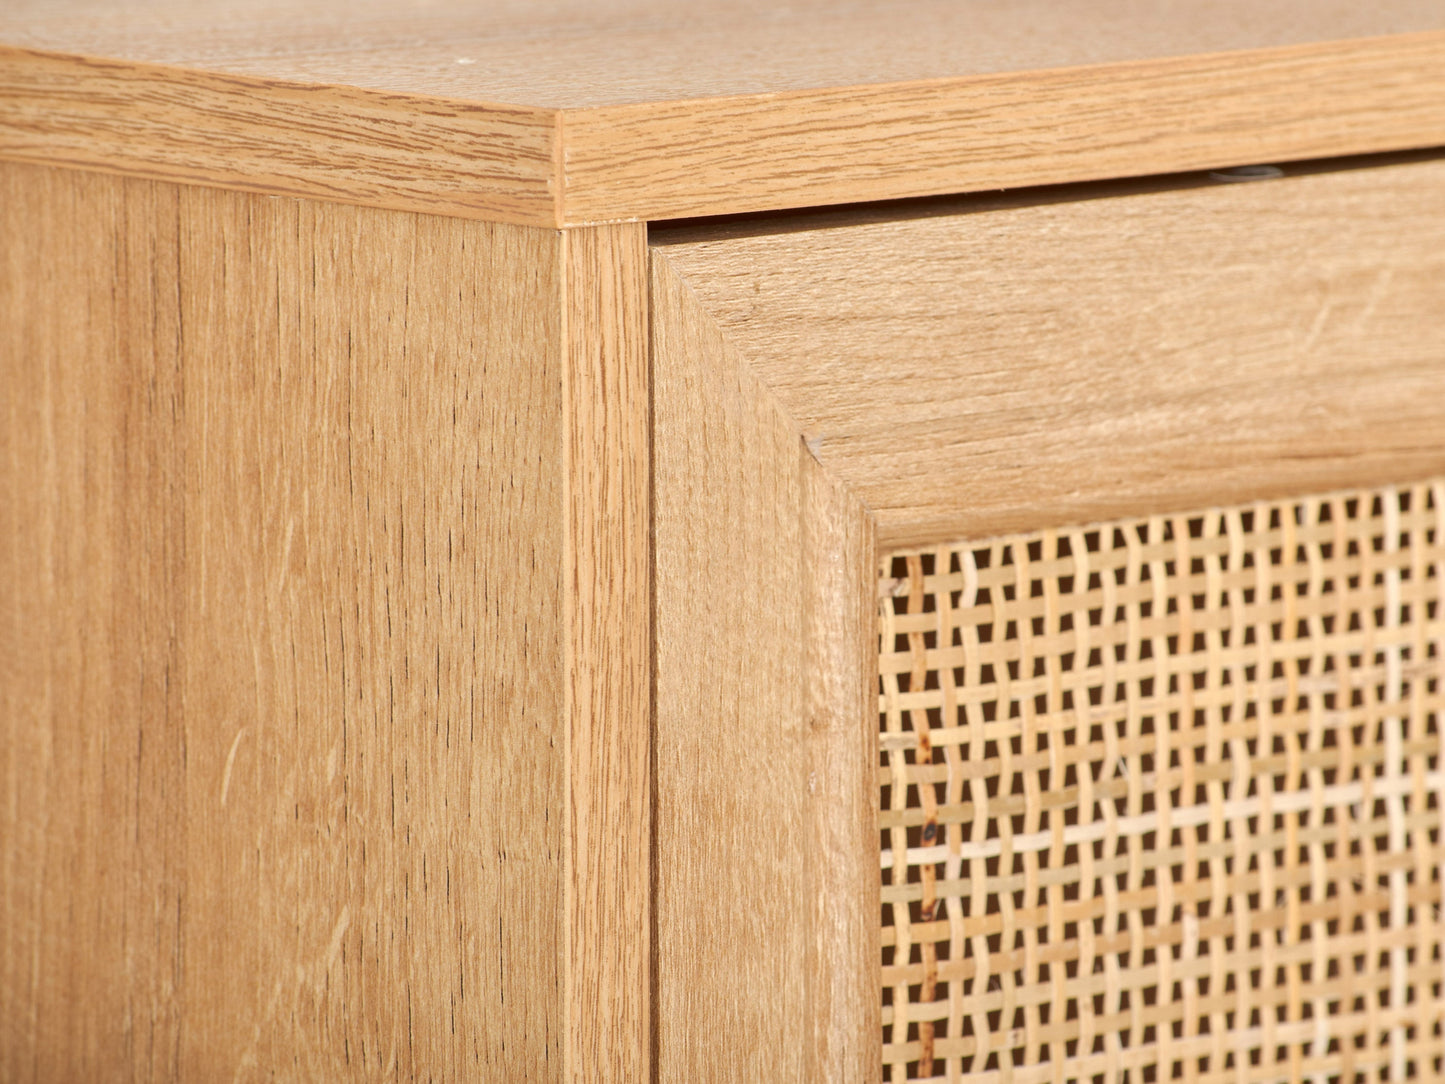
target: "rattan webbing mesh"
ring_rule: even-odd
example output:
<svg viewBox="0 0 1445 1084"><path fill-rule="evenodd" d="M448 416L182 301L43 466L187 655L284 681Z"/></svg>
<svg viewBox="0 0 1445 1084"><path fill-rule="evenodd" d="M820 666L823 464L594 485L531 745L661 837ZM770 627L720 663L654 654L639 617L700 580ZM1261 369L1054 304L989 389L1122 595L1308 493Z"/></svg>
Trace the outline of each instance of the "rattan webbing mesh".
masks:
<svg viewBox="0 0 1445 1084"><path fill-rule="evenodd" d="M881 796L884 1079L958 1081L1292 1081L1442 1079L1441 788L1442 545L1445 541L1445 481L1430 484L1169 516L890 554L881 567Z"/></svg>

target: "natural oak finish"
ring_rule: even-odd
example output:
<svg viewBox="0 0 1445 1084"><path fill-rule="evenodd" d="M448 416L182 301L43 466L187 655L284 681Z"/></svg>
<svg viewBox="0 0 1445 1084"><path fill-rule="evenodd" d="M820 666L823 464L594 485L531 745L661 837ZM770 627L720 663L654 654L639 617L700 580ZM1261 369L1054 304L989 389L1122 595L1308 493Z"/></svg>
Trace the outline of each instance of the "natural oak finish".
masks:
<svg viewBox="0 0 1445 1084"><path fill-rule="evenodd" d="M1444 471L1445 163L1417 150L1445 144L1445 14L1437 0L1202 0L824 2L571 0L245 2L10 0L0 12L0 904L0 1079L876 1080L881 1065L877 559L897 546L1421 477ZM1418 152L1360 169L1302 165L1269 184L1201 186L1201 178L1119 182L1165 171L1401 150ZM661 229L650 221L911 197L947 199ZM1010 197L959 194L1045 184Z"/></svg>
<svg viewBox="0 0 1445 1084"><path fill-rule="evenodd" d="M874 554L903 542L1148 512L1431 473L1445 467L1445 368L1441 367L1445 161L1420 156L1348 171L1302 166L1287 178L1254 184L1210 184L1191 178L655 230L652 249L657 803L657 1063L660 1080L878 1080L880 999L859 980L879 976L878 820L856 803L877 798L877 698ZM899 1038L899 1062L920 1056Z"/></svg>
<svg viewBox="0 0 1445 1084"><path fill-rule="evenodd" d="M1445 160L1427 159L1245 184L1094 188L1048 194L1043 202L980 197L909 208L771 220L759 227L679 230L653 253L685 280L726 340L795 421L822 465L854 490L876 518L884 547L1425 477L1445 469L1445 332Z"/></svg>
<svg viewBox="0 0 1445 1084"><path fill-rule="evenodd" d="M0 157L270 194L288 195L521 224L552 225L561 220L555 115L547 110L398 96L346 87L296 83L204 71L0 48Z"/></svg>
<svg viewBox="0 0 1445 1084"><path fill-rule="evenodd" d="M1445 34L1424 33L1400 37L893 85L841 88L744 99L712 99L663 107L648 103L564 114L567 191L562 195L565 221L629 218L671 219L990 190L1445 144Z"/></svg>
<svg viewBox="0 0 1445 1084"><path fill-rule="evenodd" d="M562 233L211 190L11 164L0 167L0 584L0 1077L9 1080L346 1078L645 1079L649 1071L648 569L643 237L640 227Z"/></svg>
<svg viewBox="0 0 1445 1084"><path fill-rule="evenodd" d="M850 0L793 0L785 6L766 0L708 0L683 7L658 0L355 0L213 0L202 8L183 0L131 0L122 19L108 0L9 0L0 19L5 43L24 48L215 71L290 82L353 86L402 94L572 110L652 102L658 103L1082 67L1300 45L1445 29L1435 0L1391 0L1367 6L1347 0L1285 0L1251 5L1242 0L1207 0L1182 9L1166 0L1094 0L1086 7L1057 0Z"/></svg>
<svg viewBox="0 0 1445 1084"><path fill-rule="evenodd" d="M410 10L373 0L338 7L329 0L261 7L232 0L199 8L173 0L140 0L123 11L86 0L12 0L0 14L0 156L236 188L546 226L687 217L1057 183L1274 160L1386 151L1445 144L1445 15L1433 0L1384 0L1368 6L1336 0L1217 0L1183 9L1154 0L1026 0L1006 5L979 0L869 0L844 6L809 0L780 9L756 0L716 0L682 6L642 0L470 3L442 0Z"/></svg>
<svg viewBox="0 0 1445 1084"><path fill-rule="evenodd" d="M875 1080L881 1056L876 981L879 899L873 783L877 760L876 729L868 724L876 695L873 524L856 497L827 475L810 454L791 419L723 341L717 328L665 261L654 261L652 283L656 641L658 1074L660 1080Z"/></svg>
<svg viewBox="0 0 1445 1084"><path fill-rule="evenodd" d="M652 912L651 615L651 490L646 228L635 225L575 229L561 234L566 375L562 391L566 438L566 568L563 592L568 640L567 681L568 994L569 1079L577 1081L649 1079L651 1051Z"/></svg>
<svg viewBox="0 0 1445 1084"><path fill-rule="evenodd" d="M0 936L0 1078L17 1081L121 1078L178 1079L181 1069L179 991L189 826L176 812L187 783L181 636L189 593L178 571L186 556L185 520L172 496L186 485L183 448L171 438L180 397L177 194L148 185L7 165L0 171L0 522ZM212 746L228 744L236 727L217 719ZM147 228L156 218L171 220L169 235L152 238ZM126 379L125 367L145 368L148 381Z"/></svg>

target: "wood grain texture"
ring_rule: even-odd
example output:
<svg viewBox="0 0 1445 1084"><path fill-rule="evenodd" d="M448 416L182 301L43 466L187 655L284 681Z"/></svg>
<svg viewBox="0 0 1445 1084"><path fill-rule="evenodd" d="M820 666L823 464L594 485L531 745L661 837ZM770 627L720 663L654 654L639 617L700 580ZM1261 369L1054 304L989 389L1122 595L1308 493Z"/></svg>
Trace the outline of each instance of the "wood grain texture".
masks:
<svg viewBox="0 0 1445 1084"><path fill-rule="evenodd" d="M175 495L185 487L183 449L173 436L182 397L182 336L176 297L179 248L176 195L142 183L130 186L5 165L0 172L0 442L0 1080L175 1079L183 1061L177 996L183 981L185 867L190 826L183 815L186 760L182 640L187 590L177 571L185 557L184 518ZM172 229L152 239L146 224L169 219Z"/></svg>
<svg viewBox="0 0 1445 1084"><path fill-rule="evenodd" d="M1169 0L1094 0L1086 6L1062 0L859 0L795 0L783 6L767 0L704 0L683 6L660 0L337 0L213 0L201 7L183 0L131 0L120 16L111 0L9 0L0 14L0 40L15 47L213 71L287 82L347 86L410 95L571 111L648 102L661 103L1085 67L1300 45L1445 29L1436 0L1385 0L1366 6L1352 0L1197 0L1183 8Z"/></svg>
<svg viewBox="0 0 1445 1084"><path fill-rule="evenodd" d="M645 227L635 224L564 232L566 378L564 386L567 504L565 605L567 634L568 802L568 1078L574 1081L648 1080L651 1072L651 694L651 666L650 435L647 327L647 252Z"/></svg>
<svg viewBox="0 0 1445 1084"><path fill-rule="evenodd" d="M651 0L500 2L485 6L451 0L400 8L371 0L342 7L329 0L259 6L230 0L199 9L170 0L141 0L123 12L88 0L14 0L0 17L0 156L283 193L548 226L720 214L1138 175L1262 160L1375 152L1445 143L1445 14L1433 0L1386 0L1368 7L1334 0L1296 0L1263 6L1244 0L1211 0L1181 9L1162 0L1024 0L1007 6L981 0L865 0L842 7L816 0L780 7L755 0L716 0L682 7Z"/></svg>
<svg viewBox="0 0 1445 1084"><path fill-rule="evenodd" d="M654 262L652 282L656 656L658 1075L661 1080L869 1080L878 1076L880 1023L876 996L878 872L863 856L876 852L874 680L872 525L855 498L826 477L785 412L729 350L714 325L665 262Z"/></svg>
<svg viewBox="0 0 1445 1084"><path fill-rule="evenodd" d="M0 157L264 193L297 196L514 223L552 225L560 219L556 114L549 110L421 97L87 57L55 55L0 47Z"/></svg>
<svg viewBox="0 0 1445 1084"><path fill-rule="evenodd" d="M808 900L812 909L812 938L805 964L810 998L808 1014L812 1029L812 1079L819 1081L869 1081L882 1058L877 987L871 985L880 955L880 883L872 856L878 837L876 775L879 759L877 728L866 725L877 705L877 608L859 585L876 573L875 523L856 496L809 456L801 462L804 634L807 738L810 756L806 810L810 839Z"/></svg>
<svg viewBox="0 0 1445 1084"><path fill-rule="evenodd" d="M1445 161L1427 160L1243 184L1176 188L1110 197L1107 189L1036 205L994 200L943 202L898 219L842 214L769 221L770 232L681 230L653 254L685 279L734 350L797 422L823 465L857 492L877 518L881 545L964 537L1422 477L1445 468Z"/></svg>
<svg viewBox="0 0 1445 1084"><path fill-rule="evenodd" d="M561 1078L564 1062L565 650L563 602L562 251L557 233L7 165L0 169L0 388L3 649L0 653L0 1077L16 1081L82 1079Z"/></svg>
<svg viewBox="0 0 1445 1084"><path fill-rule="evenodd" d="M849 87L757 97L609 107L564 115L565 216L576 222L615 217L670 219L1020 187L1440 145L1445 133L1445 34L1428 33L1389 38L884 86Z"/></svg>

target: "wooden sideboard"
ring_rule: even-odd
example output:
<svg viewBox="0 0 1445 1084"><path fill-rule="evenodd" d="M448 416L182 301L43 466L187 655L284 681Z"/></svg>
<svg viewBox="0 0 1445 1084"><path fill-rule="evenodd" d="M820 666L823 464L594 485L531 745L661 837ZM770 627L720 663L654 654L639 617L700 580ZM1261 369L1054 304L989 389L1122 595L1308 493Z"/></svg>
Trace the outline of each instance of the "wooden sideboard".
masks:
<svg viewBox="0 0 1445 1084"><path fill-rule="evenodd" d="M1166 4L1158 0L753 4L387 2L195 5L11 0L0 27L0 1079L820 1080L1394 1080L1445 1073L1441 809L1445 807L1445 151L1445 12L1433 1Z"/></svg>

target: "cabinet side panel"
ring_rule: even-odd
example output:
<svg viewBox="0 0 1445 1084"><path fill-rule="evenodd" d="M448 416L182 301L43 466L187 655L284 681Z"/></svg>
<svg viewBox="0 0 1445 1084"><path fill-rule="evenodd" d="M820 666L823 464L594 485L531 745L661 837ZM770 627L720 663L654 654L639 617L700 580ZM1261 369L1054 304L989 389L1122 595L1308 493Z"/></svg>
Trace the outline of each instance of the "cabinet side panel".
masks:
<svg viewBox="0 0 1445 1084"><path fill-rule="evenodd" d="M876 1054L869 1052L876 1012L861 991L877 970L864 915L877 890L866 860L872 797L867 782L871 720L865 691L871 668L871 522L856 501L829 485L792 422L731 352L667 262L654 256L652 281L656 652L658 1059L661 1080L860 1080L876 1074ZM837 848L859 847L840 865L830 864Z"/></svg>
<svg viewBox="0 0 1445 1084"><path fill-rule="evenodd" d="M183 609L182 557L181 360L176 304L177 191L90 175L0 165L0 1080L13 1081L175 1077L179 1054L178 1001L186 836L180 626Z"/></svg>
<svg viewBox="0 0 1445 1084"><path fill-rule="evenodd" d="M78 197L9 215L5 282L7 414L21 419L3 459L12 515L4 521L8 606L4 814L6 1079L96 1078L129 1055L139 1075L196 1079L466 1077L557 1079L562 1067L562 716L559 242L545 231L14 167L4 173L12 188L76 190ZM63 279L33 291L13 251L61 244L73 219ZM102 658L142 691L76 700ZM93 615L97 578L141 585L114 599L108 624ZM113 406L60 430L58 421L114 384ZM138 811L118 827L107 803L119 772ZM120 932L66 917L90 907ZM120 1011L151 988L153 1005ZM84 628L64 624L68 611L87 614ZM143 1044L171 1052L142 1063Z"/></svg>

